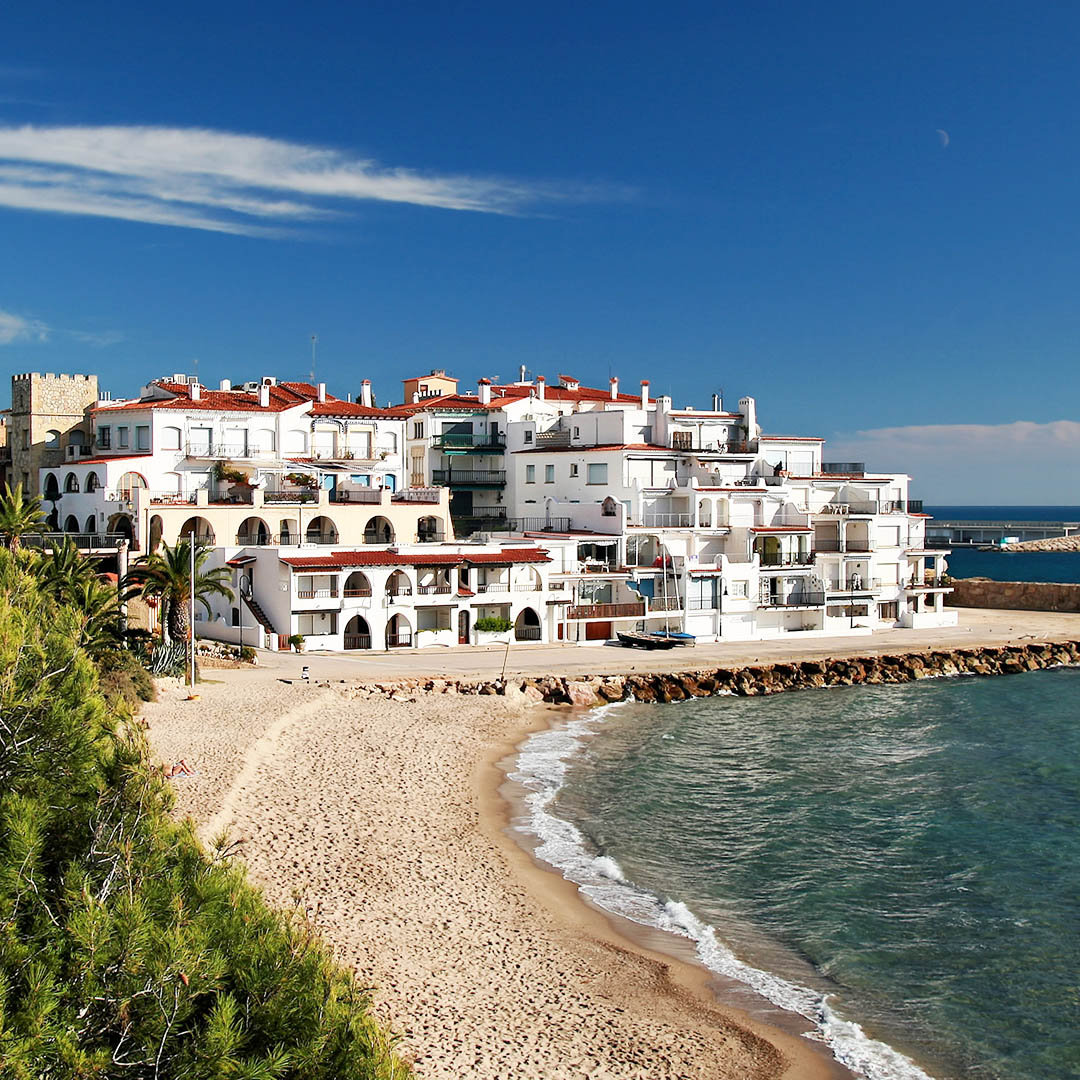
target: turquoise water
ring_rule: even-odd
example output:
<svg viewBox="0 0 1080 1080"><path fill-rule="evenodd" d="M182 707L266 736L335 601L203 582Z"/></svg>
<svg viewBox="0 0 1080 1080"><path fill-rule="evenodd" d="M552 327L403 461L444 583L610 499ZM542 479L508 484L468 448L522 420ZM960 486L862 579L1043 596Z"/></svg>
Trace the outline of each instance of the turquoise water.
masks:
<svg viewBox="0 0 1080 1080"><path fill-rule="evenodd" d="M1080 552L1012 552L1008 553L957 548L947 557L948 573L955 577L985 577L1000 581L1011 581L1080 583Z"/></svg>
<svg viewBox="0 0 1080 1080"><path fill-rule="evenodd" d="M983 679L942 679L904 685L793 692L766 698L719 697L666 705L623 704L533 738L519 759L519 777L532 789L529 828L543 838L539 852L608 909L693 939L705 964L752 984L775 1002L812 1018L841 1059L878 1079L926 1076L1031 1080L1080 1075L1080 669Z"/></svg>

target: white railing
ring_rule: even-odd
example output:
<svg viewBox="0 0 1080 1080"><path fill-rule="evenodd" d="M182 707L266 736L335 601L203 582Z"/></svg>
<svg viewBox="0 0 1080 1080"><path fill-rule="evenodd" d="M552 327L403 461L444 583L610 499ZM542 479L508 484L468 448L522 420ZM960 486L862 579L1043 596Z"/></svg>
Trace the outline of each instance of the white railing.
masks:
<svg viewBox="0 0 1080 1080"><path fill-rule="evenodd" d="M692 526L693 516L689 513L651 513L647 512L642 514L642 526L656 528L687 528Z"/></svg>

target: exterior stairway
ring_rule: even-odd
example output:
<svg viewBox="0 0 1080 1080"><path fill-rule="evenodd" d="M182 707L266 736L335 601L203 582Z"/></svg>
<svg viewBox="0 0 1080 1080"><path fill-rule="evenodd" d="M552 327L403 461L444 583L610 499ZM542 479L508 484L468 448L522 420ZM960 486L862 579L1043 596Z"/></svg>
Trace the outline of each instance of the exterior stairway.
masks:
<svg viewBox="0 0 1080 1080"><path fill-rule="evenodd" d="M254 598L245 598L243 601L260 624L271 635L277 634L269 618Z"/></svg>

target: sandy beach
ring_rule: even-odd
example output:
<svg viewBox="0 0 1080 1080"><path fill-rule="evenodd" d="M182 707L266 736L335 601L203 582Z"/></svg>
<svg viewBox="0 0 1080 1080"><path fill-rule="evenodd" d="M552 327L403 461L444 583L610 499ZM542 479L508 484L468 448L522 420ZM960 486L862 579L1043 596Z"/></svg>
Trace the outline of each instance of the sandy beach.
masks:
<svg viewBox="0 0 1080 1080"><path fill-rule="evenodd" d="M281 656L271 656L256 670L206 671L197 702L173 685L144 710L153 749L164 762L185 758L198 775L174 781L178 813L193 816L205 841L227 828L252 876L276 905L304 904L340 960L372 988L378 1014L401 1035L401 1051L422 1077L711 1077L823 1077L848 1075L807 1040L717 1001L704 970L648 948L579 900L576 888L538 865L507 835L508 805L498 792L504 777L497 767L531 731L547 724L550 712L514 698L412 695L370 699L355 688L374 674L347 667L351 659ZM980 611L973 627L961 626L963 644L1054 637L1076 636L1080 617ZM565 651L595 672L618 669L604 662L641 662L612 649ZM412 676L446 673L447 654L411 653ZM875 639L840 639L849 651L900 647ZM788 658L814 654L831 644L820 640L788 646ZM495 658L478 650L471 662L486 671ZM756 658L777 650L754 642L747 651ZM937 647L933 634L920 634L921 648ZM308 665L314 682L291 681ZM382 662L402 669L404 658L382 656ZM453 657L463 667L470 657L464 650Z"/></svg>

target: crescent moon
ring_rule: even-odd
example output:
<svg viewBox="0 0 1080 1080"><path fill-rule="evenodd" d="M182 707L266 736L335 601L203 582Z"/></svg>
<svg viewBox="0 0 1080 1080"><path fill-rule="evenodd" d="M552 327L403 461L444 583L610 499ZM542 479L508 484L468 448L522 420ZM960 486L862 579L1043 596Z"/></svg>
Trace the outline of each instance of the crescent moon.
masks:
<svg viewBox="0 0 1080 1080"><path fill-rule="evenodd" d="M950 141L949 133L943 129L936 129L936 132L939 137L940 142L943 149L948 148Z"/></svg>

